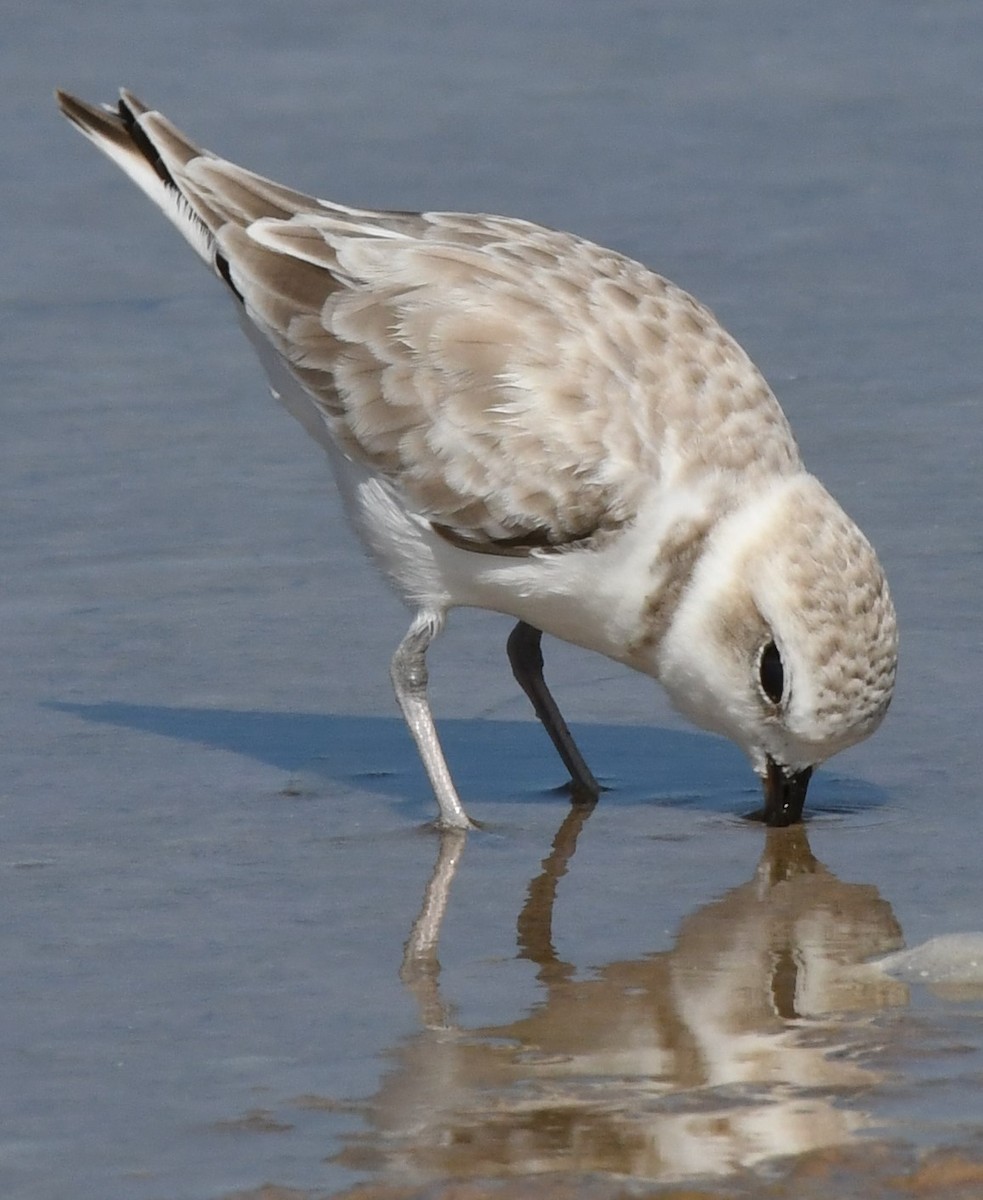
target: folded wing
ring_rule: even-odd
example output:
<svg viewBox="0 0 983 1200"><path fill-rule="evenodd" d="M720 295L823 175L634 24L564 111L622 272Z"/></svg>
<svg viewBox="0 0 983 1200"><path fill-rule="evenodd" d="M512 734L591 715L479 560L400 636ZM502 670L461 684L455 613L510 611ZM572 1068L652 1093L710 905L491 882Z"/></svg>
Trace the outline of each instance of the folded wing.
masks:
<svg viewBox="0 0 983 1200"><path fill-rule="evenodd" d="M124 92L117 110L93 108L61 95L65 113L160 206L236 294L248 319L279 358L270 374L276 391L311 432L388 479L407 503L453 541L480 549L562 545L626 523L665 465L664 422L670 406L691 405L698 438L700 397L736 387L740 407L759 406L767 388L736 344L694 300L635 262L587 242L520 221L477 214L372 212L331 204L281 186L198 148L163 117ZM779 439L792 444L779 412Z"/></svg>

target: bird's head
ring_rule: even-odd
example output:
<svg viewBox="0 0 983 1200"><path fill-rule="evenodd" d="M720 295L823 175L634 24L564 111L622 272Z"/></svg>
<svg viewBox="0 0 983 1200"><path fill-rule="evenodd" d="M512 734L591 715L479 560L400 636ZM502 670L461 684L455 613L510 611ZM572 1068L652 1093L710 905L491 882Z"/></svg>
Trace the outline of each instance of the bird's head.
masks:
<svg viewBox="0 0 983 1200"><path fill-rule="evenodd" d="M799 820L812 768L839 751L864 739L878 727L890 703L895 681L898 643L896 620L885 577L869 541L814 477L802 473L785 479L728 512L710 532L658 652L657 673L677 707L698 724L728 736L745 750L764 785L764 818L771 825L791 824Z"/></svg>

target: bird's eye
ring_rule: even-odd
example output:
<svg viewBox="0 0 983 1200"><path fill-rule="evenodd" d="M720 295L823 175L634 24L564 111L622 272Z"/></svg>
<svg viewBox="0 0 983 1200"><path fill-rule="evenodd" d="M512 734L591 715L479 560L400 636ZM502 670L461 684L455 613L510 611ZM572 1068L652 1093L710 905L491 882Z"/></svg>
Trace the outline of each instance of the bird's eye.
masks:
<svg viewBox="0 0 983 1200"><path fill-rule="evenodd" d="M784 689L784 671L781 656L774 642L770 641L763 648L759 663L759 676L762 689L767 698L776 705L781 702Z"/></svg>

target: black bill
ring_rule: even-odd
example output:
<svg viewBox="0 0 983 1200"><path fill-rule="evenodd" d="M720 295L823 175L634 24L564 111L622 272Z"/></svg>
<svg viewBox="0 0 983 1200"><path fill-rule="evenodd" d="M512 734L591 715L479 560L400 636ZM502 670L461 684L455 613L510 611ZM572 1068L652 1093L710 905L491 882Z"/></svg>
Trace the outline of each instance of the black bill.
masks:
<svg viewBox="0 0 983 1200"><path fill-rule="evenodd" d="M801 819L809 782L813 768L809 767L797 772L791 772L769 758L765 777L763 782L764 806L758 815L767 826L782 827L798 823Z"/></svg>

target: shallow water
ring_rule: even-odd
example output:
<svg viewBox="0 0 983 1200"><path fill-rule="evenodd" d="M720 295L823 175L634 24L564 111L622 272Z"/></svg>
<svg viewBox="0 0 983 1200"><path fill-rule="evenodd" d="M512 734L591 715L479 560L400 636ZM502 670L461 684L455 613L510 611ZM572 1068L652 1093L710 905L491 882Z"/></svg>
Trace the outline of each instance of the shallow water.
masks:
<svg viewBox="0 0 983 1200"><path fill-rule="evenodd" d="M978 772L981 558L981 107L983 14L972 4L607 3L373 4L54 5L5 14L3 158L2 367L0 655L3 671L0 1191L16 1200L328 1196L489 1196L886 1197L983 1195L983 997L972 962L983 923ZM318 450L271 402L223 297L144 199L60 121L49 96L55 84L105 99L124 82L217 150L285 181L353 203L510 212L574 230L639 257L697 294L747 347L780 394L808 461L878 545L891 580L904 633L900 690L885 728L816 777L805 829L769 833L740 819L757 801L748 769L731 747L685 728L647 681L555 642L546 646L548 676L607 792L593 813L570 809L552 751L510 677L503 650L509 623L485 614L457 614L431 658L435 708L469 809L486 827L463 846L426 828L433 804L389 691L387 665L406 618L348 534ZM928 945L888 971L875 960Z"/></svg>

